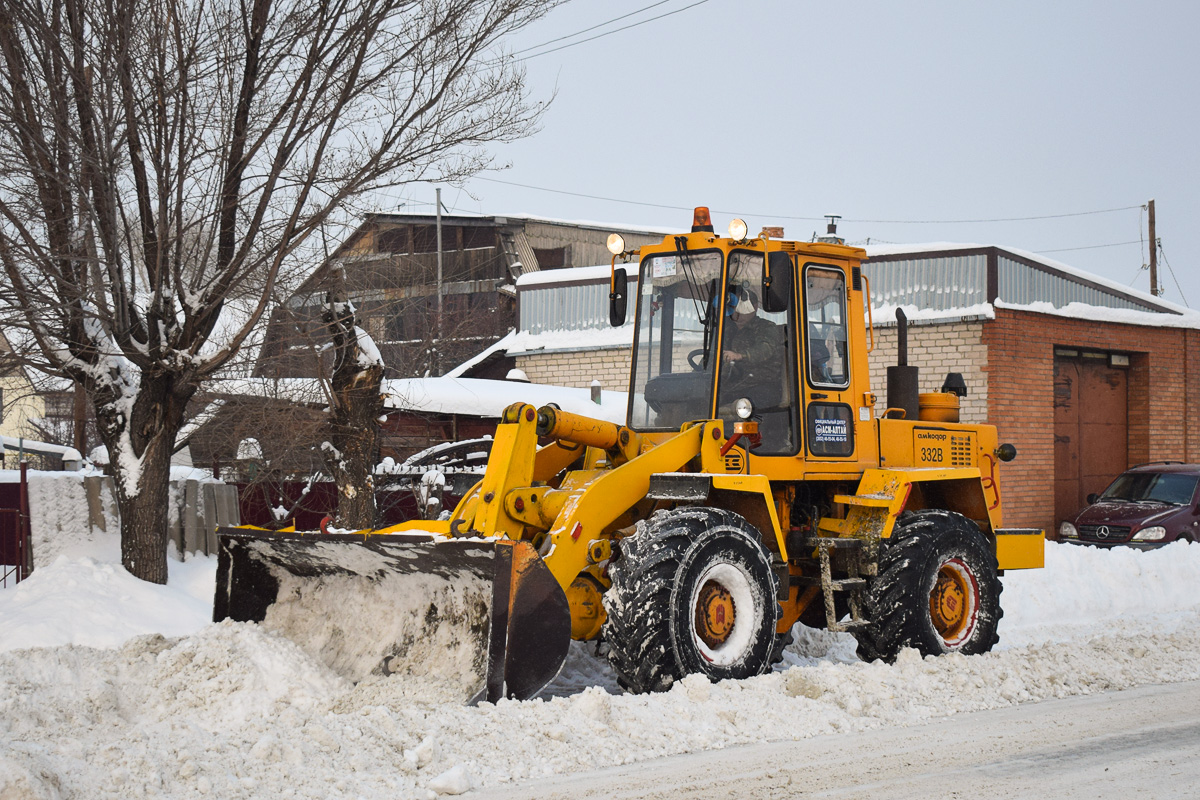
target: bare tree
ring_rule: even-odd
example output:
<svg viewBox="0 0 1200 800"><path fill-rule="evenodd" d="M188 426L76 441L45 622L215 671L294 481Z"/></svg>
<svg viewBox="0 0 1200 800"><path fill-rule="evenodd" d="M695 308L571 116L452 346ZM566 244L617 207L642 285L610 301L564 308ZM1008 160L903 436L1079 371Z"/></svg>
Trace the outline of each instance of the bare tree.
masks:
<svg viewBox="0 0 1200 800"><path fill-rule="evenodd" d="M166 581L168 462L186 406L202 382L227 365L260 319L280 281L312 255L311 233L337 220L349 198L412 180L457 180L488 165L483 145L529 133L542 107L526 98L522 71L497 51L498 40L542 14L559 0L134 0L6 0L0 4L0 227L0 319L34 366L83 384L93 402L101 439L110 451L122 520L122 563L139 578Z"/></svg>
<svg viewBox="0 0 1200 800"><path fill-rule="evenodd" d="M373 474L377 461L378 418L385 412L381 389L384 365L375 343L357 324L355 308L346 298L344 274L340 269L331 273L331 285L327 296L324 321L333 343L335 358L331 380L330 431L327 460L338 488L337 524L342 527L369 528L374 527L376 507Z"/></svg>

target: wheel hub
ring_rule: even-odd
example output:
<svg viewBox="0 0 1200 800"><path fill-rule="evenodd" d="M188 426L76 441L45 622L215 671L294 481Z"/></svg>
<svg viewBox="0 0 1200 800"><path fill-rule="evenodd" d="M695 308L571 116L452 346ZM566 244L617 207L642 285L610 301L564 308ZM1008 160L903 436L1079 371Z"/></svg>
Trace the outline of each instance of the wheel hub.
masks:
<svg viewBox="0 0 1200 800"><path fill-rule="evenodd" d="M722 585L710 579L704 583L698 595L695 614L695 625L698 637L710 648L717 648L727 640L734 627L735 617L735 605L731 593Z"/></svg>
<svg viewBox="0 0 1200 800"><path fill-rule="evenodd" d="M976 597L977 589L974 579L965 563L958 559L951 559L940 567L930 597L930 612L933 624L939 635L950 645L958 644L969 635L974 626L977 606Z"/></svg>

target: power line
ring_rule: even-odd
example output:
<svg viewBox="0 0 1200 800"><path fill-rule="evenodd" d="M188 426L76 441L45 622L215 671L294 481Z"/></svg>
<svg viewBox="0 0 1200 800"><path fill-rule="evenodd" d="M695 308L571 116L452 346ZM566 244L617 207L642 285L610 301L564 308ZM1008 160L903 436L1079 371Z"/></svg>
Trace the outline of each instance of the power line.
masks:
<svg viewBox="0 0 1200 800"><path fill-rule="evenodd" d="M710 0L698 0L688 6L637 22L578 41L562 45L558 47L532 54L515 60L522 61L534 58L598 39L654 21L674 15L708 2Z"/></svg>
<svg viewBox="0 0 1200 800"><path fill-rule="evenodd" d="M515 51L510 55L516 55L538 49L568 39L572 38L621 20L638 14L669 2L669 0L658 0L660 1L634 11L573 33L550 40L537 45Z"/></svg>
<svg viewBox="0 0 1200 800"><path fill-rule="evenodd" d="M1123 207L1068 213L1019 217L980 219L934 220L895 220L865 219L849 217L843 217L843 221L853 221L863 223L886 224L965 224L1030 221L1076 217L1111 213L1136 209L1140 205L1132 205Z"/></svg>
<svg viewBox="0 0 1200 800"><path fill-rule="evenodd" d="M1185 296L1174 272L1166 257L1165 252L1162 248L1160 242L1158 245L1158 251L1167 267L1186 307L1191 308L1188 304Z"/></svg>
<svg viewBox="0 0 1200 800"><path fill-rule="evenodd" d="M1124 207L1048 215L984 219L933 220L895 220L869 219L846 216L842 217L842 222L851 222L877 224L958 224L1031 221L1104 214L1141 208L1138 204ZM677 210L690 211L694 207L687 207L607 197L550 188L479 176L475 176L474 180L479 180L533 190L623 204ZM752 216L760 218L823 222L825 217L813 217L714 209L714 213Z"/></svg>
<svg viewBox="0 0 1200 800"><path fill-rule="evenodd" d="M1141 243L1136 240L1132 241L1086 246L1052 249L1036 251L1043 254L1050 253L1074 251L1097 249L1120 246L1124 246Z"/></svg>
<svg viewBox="0 0 1200 800"><path fill-rule="evenodd" d="M1141 211L1139 213L1139 224L1138 228L1139 232L1140 254L1142 256L1143 266L1147 265L1148 261L1145 252L1145 243L1144 232L1145 228L1144 221L1144 213L1146 209L1145 205L1140 206Z"/></svg>
<svg viewBox="0 0 1200 800"><path fill-rule="evenodd" d="M695 208L691 206L686 207L599 196L570 191L553 189L491 178L476 176L472 179L478 180L540 191L608 202L673 210L691 211ZM791 217L775 215L752 215L747 213L747 216L772 216L772 218L814 221L824 221L824 217ZM746 212L736 212L714 209L715 214L737 214Z"/></svg>

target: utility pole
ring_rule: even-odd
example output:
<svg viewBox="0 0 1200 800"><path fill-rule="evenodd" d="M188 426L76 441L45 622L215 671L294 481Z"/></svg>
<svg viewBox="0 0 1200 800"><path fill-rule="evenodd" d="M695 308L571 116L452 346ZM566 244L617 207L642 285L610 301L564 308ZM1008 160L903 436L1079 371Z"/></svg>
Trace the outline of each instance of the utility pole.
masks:
<svg viewBox="0 0 1200 800"><path fill-rule="evenodd" d="M441 376L441 351L443 308L443 253L441 189L436 187L436 221L437 259L437 287L435 358L435 374Z"/></svg>
<svg viewBox="0 0 1200 800"><path fill-rule="evenodd" d="M1150 286L1150 293L1154 296L1160 296L1160 290L1158 286L1157 273L1157 244L1155 224L1155 201L1151 198L1148 202L1148 213L1149 245L1150 249L1149 258Z"/></svg>

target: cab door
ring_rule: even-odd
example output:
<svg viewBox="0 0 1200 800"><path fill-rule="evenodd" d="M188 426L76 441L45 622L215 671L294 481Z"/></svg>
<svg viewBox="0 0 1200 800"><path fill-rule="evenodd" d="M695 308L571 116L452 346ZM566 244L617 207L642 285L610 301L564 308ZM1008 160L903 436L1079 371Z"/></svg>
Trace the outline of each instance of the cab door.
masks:
<svg viewBox="0 0 1200 800"><path fill-rule="evenodd" d="M846 270L833 264L807 263L803 268L802 298L804 326L803 379L805 441L808 459L853 460L856 452L855 419L857 402L851 397L852 371L850 348L849 302Z"/></svg>

